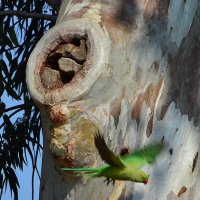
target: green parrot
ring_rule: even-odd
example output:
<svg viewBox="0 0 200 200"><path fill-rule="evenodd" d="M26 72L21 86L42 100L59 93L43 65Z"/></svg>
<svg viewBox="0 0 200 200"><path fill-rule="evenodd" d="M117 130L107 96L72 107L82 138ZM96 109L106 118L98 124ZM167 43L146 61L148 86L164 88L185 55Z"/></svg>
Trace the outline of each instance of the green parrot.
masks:
<svg viewBox="0 0 200 200"><path fill-rule="evenodd" d="M156 157L159 153L161 150L163 146L163 142L157 143L134 151L128 155L122 157L113 153L108 147L103 137L100 133L96 133L94 137L95 145L96 146L101 157L108 165L100 166L102 167L92 168L62 168L62 170L67 171L72 171L80 173L85 174L91 178L102 177L106 177L109 184L110 180L113 180L113 185L115 180L125 180L134 182L138 182L146 184L148 183L149 175L140 169L140 168L146 164L150 164L154 162Z"/></svg>

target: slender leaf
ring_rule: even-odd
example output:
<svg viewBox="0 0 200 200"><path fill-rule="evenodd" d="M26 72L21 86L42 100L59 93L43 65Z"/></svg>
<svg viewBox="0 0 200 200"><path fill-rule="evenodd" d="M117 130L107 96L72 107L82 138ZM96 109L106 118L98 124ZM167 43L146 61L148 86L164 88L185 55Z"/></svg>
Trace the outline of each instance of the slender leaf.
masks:
<svg viewBox="0 0 200 200"><path fill-rule="evenodd" d="M14 28L14 26L10 27L10 29L8 31L8 35L9 33L10 38L14 45L17 45L15 46L19 45L16 35Z"/></svg>
<svg viewBox="0 0 200 200"><path fill-rule="evenodd" d="M12 42L8 36L5 36L4 39L4 45L6 46L7 45L11 48L13 48L13 46Z"/></svg>

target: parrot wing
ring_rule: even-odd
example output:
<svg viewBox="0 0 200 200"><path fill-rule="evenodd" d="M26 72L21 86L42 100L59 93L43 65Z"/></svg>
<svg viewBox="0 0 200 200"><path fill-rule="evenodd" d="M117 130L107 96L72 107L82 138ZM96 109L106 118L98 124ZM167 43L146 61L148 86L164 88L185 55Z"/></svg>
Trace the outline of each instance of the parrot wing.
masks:
<svg viewBox="0 0 200 200"><path fill-rule="evenodd" d="M100 155L103 161L104 160L107 164L118 167L123 168L125 167L125 165L119 155L114 154L108 147L106 144L106 143L102 135L98 132L94 137L95 143L96 148L97 148Z"/></svg>
<svg viewBox="0 0 200 200"><path fill-rule="evenodd" d="M135 168L139 168L145 165L146 164L150 164L154 162L157 155L159 154L163 147L163 143L161 142L159 143L155 143L157 144L150 145L141 149L136 150L134 151L130 154L122 158L123 162L127 165L131 165L135 167Z"/></svg>

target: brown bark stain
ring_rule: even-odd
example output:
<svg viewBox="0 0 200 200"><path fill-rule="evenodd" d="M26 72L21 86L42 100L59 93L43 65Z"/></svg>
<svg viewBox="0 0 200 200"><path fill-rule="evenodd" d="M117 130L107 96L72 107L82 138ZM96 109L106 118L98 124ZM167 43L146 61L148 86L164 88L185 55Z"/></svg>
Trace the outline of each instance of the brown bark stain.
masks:
<svg viewBox="0 0 200 200"><path fill-rule="evenodd" d="M147 88L145 92L143 93L138 95L137 99L134 104L132 108L132 119L134 119L139 123L140 118L140 114L142 107L143 103L147 103L146 104L151 110L151 116L148 122L146 133L148 137L151 135L153 126L153 122L154 112L156 100L158 96L160 90L163 82L163 76L161 76L155 85L150 84Z"/></svg>
<svg viewBox="0 0 200 200"><path fill-rule="evenodd" d="M117 127L119 121L119 117L121 112L121 104L122 100L124 97L125 88L123 87L122 86L121 93L119 96L119 97L114 98L111 102L110 105L110 114L113 116L115 124L115 127Z"/></svg>
<svg viewBox="0 0 200 200"><path fill-rule="evenodd" d="M187 189L184 185L179 192L177 196L180 197L181 197L181 195L187 191Z"/></svg>
<svg viewBox="0 0 200 200"><path fill-rule="evenodd" d="M69 114L68 115L66 108L61 105L55 105L57 106L53 106L50 110L50 111L49 115L52 122L57 123L62 123L66 122L69 118L70 117Z"/></svg>
<svg viewBox="0 0 200 200"><path fill-rule="evenodd" d="M197 161L198 157L198 152L196 152L195 157L193 159L192 169L192 173L193 173L196 166Z"/></svg>
<svg viewBox="0 0 200 200"><path fill-rule="evenodd" d="M144 15L144 21L147 22L152 19L158 18L156 19L160 20L164 20L167 17L168 13L168 9L170 1L171 0L146 0L144 4L144 12L143 17Z"/></svg>
<svg viewBox="0 0 200 200"><path fill-rule="evenodd" d="M117 127L119 121L119 117L121 112L121 99L119 98L115 98L115 99L111 101L110 106L110 114L113 116L115 124L115 127Z"/></svg>
<svg viewBox="0 0 200 200"><path fill-rule="evenodd" d="M198 125L200 121L200 109L198 95L199 91L200 79L199 80L200 72L200 29L196 29L199 25L199 19L195 18L189 32L187 37L183 39L183 40L178 50L174 56L170 55L168 56L169 70L169 85L168 89L167 99L164 105L170 105L170 103L174 101L176 105L176 107L180 109L181 113L188 115L189 120L194 119L194 125Z"/></svg>
<svg viewBox="0 0 200 200"><path fill-rule="evenodd" d="M193 186L186 188L188 187L184 186L180 189L180 195L178 192L178 194L175 194L172 190L167 196L167 200L192 200L197 199L198 193L199 192L196 188L195 184L193 184ZM187 190L187 194L188 195L184 194ZM179 196L177 195L179 194Z"/></svg>
<svg viewBox="0 0 200 200"><path fill-rule="evenodd" d="M154 112L153 112L150 117L149 121L148 121L146 133L147 137L150 137L151 134L153 129L153 120Z"/></svg>
<svg viewBox="0 0 200 200"><path fill-rule="evenodd" d="M161 121L164 117L169 107L169 104L164 104L166 105L162 105L160 115L160 119Z"/></svg>

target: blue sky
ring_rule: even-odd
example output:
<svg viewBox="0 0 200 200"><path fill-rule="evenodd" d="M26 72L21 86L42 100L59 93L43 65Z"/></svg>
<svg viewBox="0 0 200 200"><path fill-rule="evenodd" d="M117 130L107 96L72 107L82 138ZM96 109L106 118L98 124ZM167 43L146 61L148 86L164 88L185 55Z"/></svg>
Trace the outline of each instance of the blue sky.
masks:
<svg viewBox="0 0 200 200"><path fill-rule="evenodd" d="M32 190L31 192L32 184L31 186L32 176L32 169L31 160L29 156L28 161L28 166L24 166L24 170L23 171L17 170L17 175L20 186L19 193L19 200L31 200ZM40 182L37 174L35 172L34 190L34 200L38 200L39 198L39 182ZM8 186L6 193L4 191L4 194L2 200L9 200L14 199L12 195L12 198L11 195L9 187ZM40 155L38 159L38 164L37 162L38 170L41 171L41 160L42 156Z"/></svg>
<svg viewBox="0 0 200 200"><path fill-rule="evenodd" d="M32 179L32 162L30 156L28 156L29 154L27 153L27 161L28 159L27 165L24 165L24 167L23 171L22 171L18 169L16 172L20 186L18 193L19 195L19 200L32 200L32 183L31 185ZM6 106L7 108L10 107L20 104L20 102L15 100L10 97L9 98L4 94L3 93L2 99L6 102ZM34 200L38 200L39 194L39 182L40 184L39 178L36 172L35 171L34 192ZM10 200L14 199L14 196L11 197L10 189L8 184L7 190L3 192L3 196L2 200ZM40 172L41 172L42 156L42 151L40 151L38 158L37 167L39 171ZM20 113L18 114L13 116L11 121L15 121L20 115ZM42 133L41 135L41 144L42 142ZM2 123L2 121L0 118L0 123Z"/></svg>

